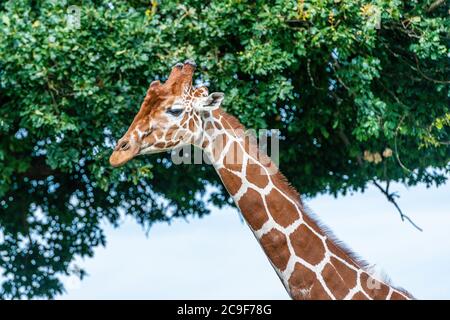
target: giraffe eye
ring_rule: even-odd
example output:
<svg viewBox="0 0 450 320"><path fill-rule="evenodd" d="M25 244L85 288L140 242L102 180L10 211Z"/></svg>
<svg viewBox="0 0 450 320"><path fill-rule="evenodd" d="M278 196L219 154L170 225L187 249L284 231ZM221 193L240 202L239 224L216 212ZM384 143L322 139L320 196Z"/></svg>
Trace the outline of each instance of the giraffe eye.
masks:
<svg viewBox="0 0 450 320"><path fill-rule="evenodd" d="M166 112L174 116L179 116L183 111L183 109L169 109L167 110L166 111Z"/></svg>

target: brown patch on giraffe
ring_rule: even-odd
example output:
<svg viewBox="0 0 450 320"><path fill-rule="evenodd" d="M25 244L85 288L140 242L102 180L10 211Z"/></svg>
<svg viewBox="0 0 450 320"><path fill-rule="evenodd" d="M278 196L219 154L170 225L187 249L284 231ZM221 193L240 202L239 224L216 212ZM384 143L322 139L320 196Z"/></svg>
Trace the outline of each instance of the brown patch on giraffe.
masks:
<svg viewBox="0 0 450 320"><path fill-rule="evenodd" d="M202 148L205 149L209 144L209 140L205 138L202 143Z"/></svg>
<svg viewBox="0 0 450 320"><path fill-rule="evenodd" d="M185 113L183 116L182 121L181 119L180 125L182 125L186 123L189 117L188 113Z"/></svg>
<svg viewBox="0 0 450 320"><path fill-rule="evenodd" d="M223 115L222 120L221 118L221 123L217 122L219 121L214 121L214 123L215 127L219 129L223 128L223 129L231 131L233 128L230 124L227 117Z"/></svg>
<svg viewBox="0 0 450 320"><path fill-rule="evenodd" d="M289 248L287 243L287 239L285 235L276 229L272 229L261 237L260 242L266 254L270 259L275 266L282 271L286 268L290 257L290 253Z"/></svg>
<svg viewBox="0 0 450 320"><path fill-rule="evenodd" d="M293 299L298 300L328 300L332 298L327 294L322 285L317 278L316 274L308 268L297 262L294 267L294 271L292 272L291 276L288 281L291 294Z"/></svg>
<svg viewBox="0 0 450 320"><path fill-rule="evenodd" d="M194 131L195 128L194 121L192 118L189 120L189 129L190 131Z"/></svg>
<svg viewBox="0 0 450 320"><path fill-rule="evenodd" d="M174 142L170 141L166 143L165 148L170 148L175 146L179 144L180 141L176 141Z"/></svg>
<svg viewBox="0 0 450 320"><path fill-rule="evenodd" d="M194 89L193 93L192 93L194 97L204 97L208 96L208 88L204 86L202 86Z"/></svg>
<svg viewBox="0 0 450 320"><path fill-rule="evenodd" d="M283 196L278 190L272 189L270 193L266 197L266 202L271 215L275 221L283 227L287 227L298 219L299 219L299 214L297 210L294 205Z"/></svg>
<svg viewBox="0 0 450 320"><path fill-rule="evenodd" d="M332 257L329 263L327 263L322 272L322 276L327 286L337 299L342 300L356 284L356 279L357 275L356 271L350 269L345 265L336 259Z"/></svg>
<svg viewBox="0 0 450 320"><path fill-rule="evenodd" d="M235 141L233 142L232 142L223 161L224 166L231 170L240 172L242 169L243 157L243 153L242 149L236 141Z"/></svg>
<svg viewBox="0 0 450 320"><path fill-rule="evenodd" d="M211 121L207 121L205 127L205 131L207 132L211 131L211 133L214 129L213 125Z"/></svg>
<svg viewBox="0 0 450 320"><path fill-rule="evenodd" d="M407 300L407 298L406 297L402 295L397 292L394 291L391 296L390 299L391 300Z"/></svg>
<svg viewBox="0 0 450 320"><path fill-rule="evenodd" d="M322 276L324 280L326 285L334 295L337 299L341 300L349 293L349 289L344 281L331 263L327 263L324 268L322 272Z"/></svg>
<svg viewBox="0 0 450 320"><path fill-rule="evenodd" d="M263 168L263 167L251 159L249 159L246 166L246 177L249 182L252 183L260 188L262 188L266 187L269 181L268 177Z"/></svg>
<svg viewBox="0 0 450 320"><path fill-rule="evenodd" d="M242 182L241 178L225 168L219 168L218 172L222 179L226 188L230 194L232 196L237 193L237 192L240 188L242 184Z"/></svg>
<svg viewBox="0 0 450 320"><path fill-rule="evenodd" d="M338 257L346 261L350 264L357 268L361 268L360 267L354 260L350 258L347 252L343 249L339 247L335 244L328 238L326 240L326 245L329 250L332 253Z"/></svg>
<svg viewBox="0 0 450 320"><path fill-rule="evenodd" d="M212 114L214 118L219 118L222 113L226 113L220 109L216 109L212 111Z"/></svg>
<svg viewBox="0 0 450 320"><path fill-rule="evenodd" d="M352 300L368 300L368 298L361 292L357 292L354 296L353 294Z"/></svg>
<svg viewBox="0 0 450 320"><path fill-rule="evenodd" d="M153 147L158 148L165 148L166 144L167 143L161 142L159 142L153 145L155 146Z"/></svg>
<svg viewBox="0 0 450 320"><path fill-rule="evenodd" d="M376 279L370 276L365 272L363 272L360 277L361 286L367 295L376 300L385 300L389 292L389 287L383 283L382 283Z"/></svg>
<svg viewBox="0 0 450 320"><path fill-rule="evenodd" d="M317 264L323 260L325 253L325 249L323 245L322 240L311 231L305 224L301 224L295 231L290 234L290 240L296 255L300 257L309 263L313 265Z"/></svg>
<svg viewBox="0 0 450 320"><path fill-rule="evenodd" d="M357 272L346 265L337 259L331 256L330 261L333 265L339 274L343 279L350 289L357 285Z"/></svg>
<svg viewBox="0 0 450 320"><path fill-rule="evenodd" d="M242 212L245 218L253 230L259 230L262 226L269 218L265 209L262 197L258 192L253 189L249 188L242 197L238 200L238 205Z"/></svg>
<svg viewBox="0 0 450 320"><path fill-rule="evenodd" d="M144 136L143 142L145 146L150 146L154 145L157 141L155 132L154 132L149 135L145 137Z"/></svg>
<svg viewBox="0 0 450 320"><path fill-rule="evenodd" d="M158 138L158 140L162 138L164 133L162 130L157 130L155 134L156 138L157 140Z"/></svg>
<svg viewBox="0 0 450 320"><path fill-rule="evenodd" d="M167 131L164 137L165 140L170 140L172 139L174 134L178 131L179 128L178 127L174 125L175 126L171 126Z"/></svg>

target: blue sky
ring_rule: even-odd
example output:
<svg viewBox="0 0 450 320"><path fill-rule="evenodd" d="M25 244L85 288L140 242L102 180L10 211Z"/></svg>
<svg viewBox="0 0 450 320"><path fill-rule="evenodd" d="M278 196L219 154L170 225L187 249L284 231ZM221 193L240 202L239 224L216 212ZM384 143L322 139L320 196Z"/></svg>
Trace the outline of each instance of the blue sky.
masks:
<svg viewBox="0 0 450 320"><path fill-rule="evenodd" d="M116 229L106 225L107 248L96 248L94 258L81 260L77 263L86 269L89 275L81 282L73 278L64 278L67 293L58 298L65 299L288 299L287 294L253 235L234 209L214 210L211 215L201 219L178 220L170 225L162 224L155 225L146 236L142 228L129 218L125 218L121 226ZM419 232L406 222L401 222L396 210L376 188L369 188L366 192L337 198L322 196L309 200L307 204L325 224L329 226L338 237L363 258L376 265L378 270L387 274L395 285L404 287L419 299L450 299L450 203L450 183L439 188L412 187L408 189L399 184L392 185L391 190L400 191L399 205L425 231Z"/></svg>

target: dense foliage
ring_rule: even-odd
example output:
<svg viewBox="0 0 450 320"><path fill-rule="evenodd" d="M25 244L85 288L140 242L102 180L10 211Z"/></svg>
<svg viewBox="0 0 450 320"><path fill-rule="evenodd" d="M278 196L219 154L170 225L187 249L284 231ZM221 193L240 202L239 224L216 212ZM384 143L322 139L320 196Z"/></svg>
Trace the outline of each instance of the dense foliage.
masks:
<svg viewBox="0 0 450 320"><path fill-rule="evenodd" d="M100 223L105 220L117 225L121 208L147 228L154 222L187 216L202 216L208 212L205 206L208 200L219 206L230 202L213 171L209 166L173 166L165 154L135 159L122 168L112 170L107 161L114 140L123 134L135 113L151 80L167 77L171 65L190 56L199 64L197 74L215 90L227 93L223 107L250 128L278 128L282 133L280 167L291 182L307 197L326 192L334 194L363 189L372 182L400 181L406 184L442 184L450 169L449 56L448 46L450 25L446 6L438 1L367 1L359 0L265 1L225 0L201 1L82 1L79 29L68 23L70 1L37 1L16 0L0 3L0 272L0 295L4 297L53 297L64 290L59 277L70 273L85 274L71 265L75 257L92 255L94 247L106 244ZM218 191L206 198L205 187L209 184L216 185Z"/></svg>

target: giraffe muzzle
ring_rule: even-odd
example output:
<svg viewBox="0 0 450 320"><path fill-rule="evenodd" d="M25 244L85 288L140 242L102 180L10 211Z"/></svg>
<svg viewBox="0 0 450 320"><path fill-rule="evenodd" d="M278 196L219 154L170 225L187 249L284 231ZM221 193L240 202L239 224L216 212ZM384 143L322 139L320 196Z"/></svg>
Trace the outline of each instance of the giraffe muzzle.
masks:
<svg viewBox="0 0 450 320"><path fill-rule="evenodd" d="M139 154L140 147L139 144L132 142L128 140L120 140L117 144L114 150L109 159L110 164L114 167L118 167L123 165L132 159Z"/></svg>

